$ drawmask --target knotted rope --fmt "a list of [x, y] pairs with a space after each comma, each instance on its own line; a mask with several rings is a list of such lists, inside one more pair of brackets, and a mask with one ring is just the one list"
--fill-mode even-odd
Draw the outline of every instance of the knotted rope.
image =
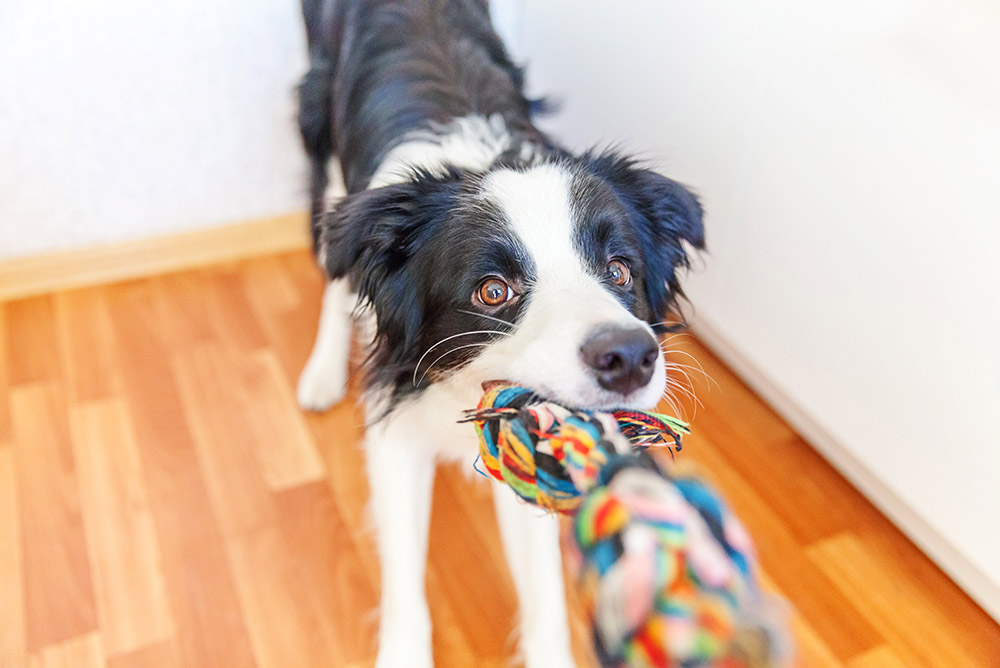
[[753, 550], [745, 530], [714, 492], [694, 477], [666, 471], [644, 450], [652, 446], [666, 447], [673, 454], [681, 450], [681, 435], [689, 433], [686, 424], [674, 418], [645, 411], [602, 412], [570, 409], [541, 399], [525, 387], [500, 384], [487, 391], [476, 410], [468, 411], [465, 421], [473, 422], [480, 439], [480, 458], [489, 476], [507, 484], [523, 499], [548, 510], [574, 515], [575, 555], [594, 632], [596, 650], [603, 665], [660, 668], [705, 666], [752, 667], [776, 665], [780, 638], [769, 614], [764, 614], [752, 570]]

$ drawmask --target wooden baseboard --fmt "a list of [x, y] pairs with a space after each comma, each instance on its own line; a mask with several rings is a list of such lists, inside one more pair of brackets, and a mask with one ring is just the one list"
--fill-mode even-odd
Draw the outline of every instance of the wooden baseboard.
[[846, 446], [812, 418], [796, 399], [773, 382], [765, 371], [741, 353], [719, 329], [703, 315], [691, 319], [691, 327], [696, 336], [783, 418], [877, 507], [957, 584], [991, 616], [1000, 623], [1000, 583], [993, 580], [960, 552], [873, 472], [848, 450]]
[[264, 254], [307, 248], [311, 245], [307, 212], [297, 212], [277, 217], [185, 232], [168, 236], [150, 238], [0, 261], [0, 302], [54, 291], [124, 280]]

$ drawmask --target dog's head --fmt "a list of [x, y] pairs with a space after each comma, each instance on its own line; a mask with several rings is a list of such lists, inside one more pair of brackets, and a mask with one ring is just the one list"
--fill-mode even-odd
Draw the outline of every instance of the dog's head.
[[678, 291], [677, 271], [688, 264], [684, 243], [703, 248], [702, 210], [696, 198], [681, 185], [611, 153], [559, 159], [521, 167], [495, 167], [483, 174], [416, 174], [408, 181], [347, 196], [322, 222], [319, 256], [331, 278], [349, 276], [361, 299], [375, 311], [377, 323], [369, 381], [390, 388], [397, 399], [461, 373], [478, 381], [504, 380], [529, 386], [545, 396], [573, 406], [649, 408], [658, 402], [666, 382], [664, 359], [655, 336]]

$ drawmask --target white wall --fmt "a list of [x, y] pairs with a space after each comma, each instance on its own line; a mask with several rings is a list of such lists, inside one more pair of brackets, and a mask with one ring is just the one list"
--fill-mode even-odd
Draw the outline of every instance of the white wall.
[[1000, 225], [1000, 7], [987, 1], [844, 0], [803, 3], [793, 0], [638, 0], [598, 3], [559, 0], [512, 2], [520, 17], [511, 23], [516, 54], [529, 62], [529, 80], [535, 92], [550, 92], [563, 101], [563, 110], [547, 125], [574, 147], [615, 140], [661, 163], [665, 172], [696, 187], [706, 203], [710, 257], [688, 284], [698, 326], [803, 430], [975, 596], [1000, 617]]
[[298, 0], [173, 0], [166, 2], [37, 0], [0, 3], [0, 258], [242, 221], [306, 209], [306, 173], [295, 127], [294, 85], [305, 68], [305, 50]]

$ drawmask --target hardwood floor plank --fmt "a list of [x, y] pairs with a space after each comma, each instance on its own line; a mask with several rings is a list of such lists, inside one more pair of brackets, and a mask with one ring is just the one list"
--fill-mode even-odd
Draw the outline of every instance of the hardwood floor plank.
[[72, 402], [104, 398], [121, 391], [121, 377], [114, 363], [113, 350], [116, 345], [106, 301], [106, 294], [103, 288], [90, 288], [54, 294], [53, 298], [54, 304], [54, 319], [65, 381], [68, 387], [68, 396]]
[[871, 514], [859, 512], [859, 521], [852, 533], [870, 554], [876, 555], [883, 568], [891, 569], [899, 579], [918, 586], [923, 599], [922, 608], [931, 614], [946, 617], [949, 621], [948, 629], [953, 639], [971, 656], [988, 663], [994, 661], [1000, 666], [1000, 628], [995, 621], [952, 581], [903, 534], [869, 506]]
[[[442, 642], [449, 637], [441, 633], [435, 639], [439, 646], [438, 654], [463, 656], [468, 651], [470, 664], [490, 657], [513, 656], [517, 649], [515, 630], [517, 603], [514, 587], [503, 554], [499, 531], [494, 515], [489, 481], [472, 481], [454, 465], [438, 466], [434, 492], [432, 519], [429, 536], [429, 573], [427, 594], [435, 626], [457, 631], [462, 635], [451, 639], [450, 647]], [[434, 615], [445, 616], [449, 618], [438, 620]]]
[[324, 413], [308, 413], [306, 418], [316, 444], [325, 463], [337, 507], [349, 528], [357, 532], [354, 537], [357, 544], [363, 548], [371, 546], [370, 554], [374, 554], [374, 544], [371, 532], [366, 529], [369, 525], [367, 506], [369, 494], [362, 441], [364, 434], [364, 412], [358, 401], [356, 387], [339, 403]]
[[208, 299], [212, 321], [218, 339], [243, 351], [251, 351], [263, 348], [267, 345], [267, 340], [248, 297], [242, 278], [236, 270], [225, 267], [206, 272], [206, 295]]
[[777, 597], [776, 605], [785, 607], [781, 617], [786, 623], [785, 629], [789, 635], [784, 640], [790, 644], [786, 649], [794, 665], [804, 668], [838, 668], [844, 665], [832, 652], [822, 637], [803, 617], [795, 608], [787, 603], [790, 599], [768, 576], [766, 572], [760, 571], [758, 575], [761, 586], [766, 593]]
[[910, 668], [919, 664], [914, 663], [912, 659], [905, 660], [899, 656], [894, 648], [884, 645], [882, 645], [852, 660], [847, 664], [848, 668]]
[[166, 343], [172, 337], [161, 318], [165, 310], [172, 311], [178, 305], [169, 303], [171, 294], [160, 291], [153, 281], [123, 284], [109, 288], [109, 304], [119, 346], [116, 350], [124, 378], [130, 416], [139, 448], [142, 469], [162, 557], [163, 575], [176, 628], [175, 647], [179, 664], [185, 668], [205, 668], [254, 666], [254, 661], [218, 523], [211, 509], [211, 504], [169, 361], [176, 350]]
[[275, 496], [280, 526], [286, 541], [297, 558], [297, 565], [309, 587], [309, 595], [299, 604], [313, 606], [330, 631], [333, 639], [330, 663], [336, 667], [375, 659], [378, 595], [378, 573], [368, 553], [361, 552], [353, 537], [361, 528], [350, 529], [339, 511], [329, 484], [325, 480], [278, 492]]
[[326, 468], [294, 396], [292, 388], [288, 383], [278, 360], [271, 351], [262, 351], [252, 355], [240, 370], [241, 386], [246, 394], [246, 408], [247, 422], [254, 434], [252, 442], [266, 482], [274, 491], [325, 479]]
[[281, 257], [276, 256], [258, 258], [248, 261], [241, 266], [240, 272], [247, 296], [258, 318], [265, 312], [284, 314], [304, 306], [300, 290]]
[[10, 375], [11, 371], [10, 367], [12, 358], [15, 353], [20, 354], [19, 350], [13, 347], [9, 335], [7, 304], [0, 303], [0, 345], [0, 384], [0, 443], [9, 443], [12, 436], [10, 417], [10, 392], [11, 382]]
[[230, 537], [226, 542], [257, 664], [262, 668], [284, 668], [288, 666], [317, 666], [328, 662], [338, 666], [344, 660], [337, 656], [330, 626], [308, 605], [310, 584], [297, 569], [284, 541], [276, 526], [265, 526]]
[[885, 562], [880, 552], [869, 550], [855, 535], [844, 533], [810, 546], [807, 550], [809, 557], [818, 564], [840, 591], [857, 602], [858, 611], [886, 639], [894, 650], [911, 650], [932, 666], [986, 665], [991, 661], [1000, 660], [1000, 654], [974, 655], [958, 640], [951, 617], [944, 612], [937, 612], [930, 606], [921, 582], [912, 581], [901, 572], [895, 562]]
[[32, 656], [29, 662], [29, 668], [104, 668], [106, 664], [104, 650], [100, 634], [95, 632], [52, 645], [46, 646]]
[[248, 422], [250, 409], [241, 386], [241, 367], [245, 368], [246, 360], [223, 345], [211, 343], [179, 353], [174, 360], [174, 369], [187, 422], [190, 426], [213, 508], [224, 534], [229, 537], [267, 525], [273, 525], [275, 520], [271, 496], [258, 461], [254, 430]]
[[0, 443], [0, 666], [20, 666], [26, 661], [25, 616], [23, 589], [20, 535], [17, 502], [15, 491], [16, 484], [12, 448], [9, 444]]
[[[311, 274], [291, 268], [285, 258], [275, 258], [275, 264], [268, 268], [265, 276], [253, 275], [247, 276], [247, 291], [255, 313], [273, 350], [275, 350], [292, 387], [296, 386], [299, 374], [307, 361], [313, 342], [313, 336], [303, 336], [304, 331], [315, 334], [318, 323], [318, 311], [315, 307], [316, 299], [321, 299], [322, 286], [318, 269], [314, 267]], [[308, 280], [304, 284], [298, 274], [308, 274]], [[289, 292], [290, 286], [295, 289], [294, 298]]]
[[51, 296], [46, 295], [0, 304], [7, 311], [7, 345], [9, 350], [18, 352], [9, 356], [9, 381], [12, 386], [46, 380], [57, 380], [60, 376], [59, 350], [56, 340]]
[[108, 656], [107, 668], [184, 668], [180, 662], [174, 641], [167, 641], [146, 646], [128, 653]]
[[164, 327], [159, 334], [166, 345], [175, 350], [213, 340], [215, 335], [206, 287], [206, 277], [211, 269], [195, 269], [156, 277], [148, 282], [152, 302], [148, 305], [163, 323], [169, 323], [169, 327]]
[[19, 386], [11, 392], [13, 430], [13, 459], [18, 503], [25, 599], [26, 646], [30, 653], [49, 645], [64, 642], [98, 628], [91, 573], [81, 514], [77, 473], [69, 435], [64, 398], [60, 386], [47, 382]]
[[81, 493], [81, 502], [93, 570], [98, 617], [106, 651], [111, 654], [125, 653], [170, 637], [174, 630], [163, 575], [159, 548], [145, 486], [141, 463], [124, 402], [120, 399], [106, 399], [80, 404], [71, 409], [70, 418]]

